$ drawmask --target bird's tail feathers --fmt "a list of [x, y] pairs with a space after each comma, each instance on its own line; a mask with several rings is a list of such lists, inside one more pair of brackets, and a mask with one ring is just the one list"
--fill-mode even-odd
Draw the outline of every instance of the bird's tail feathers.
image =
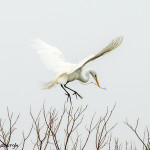
[[52, 81], [45, 82], [41, 82], [41, 84], [39, 85], [41, 85], [43, 90], [47, 89], [51, 89], [56, 83], [56, 80], [50, 80]]

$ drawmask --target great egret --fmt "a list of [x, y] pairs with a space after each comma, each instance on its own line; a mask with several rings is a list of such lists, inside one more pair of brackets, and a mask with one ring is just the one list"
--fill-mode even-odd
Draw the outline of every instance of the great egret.
[[74, 80], [78, 80], [84, 83], [88, 82], [90, 77], [88, 76], [90, 75], [94, 78], [98, 86], [100, 87], [99, 84], [97, 77], [97, 73], [92, 69], [87, 69], [84, 73], [83, 70], [84, 66], [91, 61], [92, 61], [105, 54], [113, 50], [119, 46], [122, 42], [123, 38], [121, 37], [119, 37], [115, 39], [108, 45], [98, 53], [95, 55], [91, 55], [87, 57], [78, 63], [75, 64], [67, 62], [60, 50], [59, 50], [55, 47], [49, 45], [43, 41], [39, 39], [35, 38], [36, 39], [32, 39], [32, 44], [33, 46], [36, 50], [45, 66], [50, 70], [51, 70], [57, 73], [56, 77], [52, 80], [49, 82], [44, 83], [44, 89], [49, 89], [53, 87], [54, 85], [59, 84], [60, 84], [63, 89], [68, 97], [67, 100], [67, 102], [69, 98], [71, 103], [71, 97], [67, 89], [72, 91], [76, 98], [79, 96], [82, 100], [82, 96], [80, 95], [75, 91], [67, 86], [68, 83], [74, 81]]

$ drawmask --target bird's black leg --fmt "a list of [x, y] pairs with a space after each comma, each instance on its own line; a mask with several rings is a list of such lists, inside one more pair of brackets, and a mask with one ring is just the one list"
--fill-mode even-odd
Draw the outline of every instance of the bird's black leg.
[[72, 89], [66, 86], [67, 84], [67, 83], [63, 86], [66, 88], [74, 92], [74, 93], [72, 94], [76, 96], [76, 100], [78, 95], [81, 99], [84, 98], [80, 95], [78, 94], [80, 93], [78, 93]]
[[72, 104], [71, 97], [67, 90], [66, 90], [62, 84], [61, 85], [61, 86], [64, 90], [66, 93], [64, 93], [68, 96], [67, 99], [67, 103], [69, 98], [71, 104]]

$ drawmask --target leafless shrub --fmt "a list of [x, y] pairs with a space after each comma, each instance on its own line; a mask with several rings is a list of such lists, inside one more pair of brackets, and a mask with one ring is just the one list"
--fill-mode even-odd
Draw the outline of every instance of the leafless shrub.
[[139, 119], [137, 119], [135, 127], [134, 127], [128, 123], [127, 119], [126, 122], [124, 122], [135, 134], [136, 136], [142, 144], [143, 146], [143, 150], [150, 150], [150, 133], [148, 128], [145, 129], [144, 133], [143, 138], [141, 137], [137, 131], [137, 130], [139, 123]]
[[[14, 144], [9, 143], [11, 142], [12, 136], [14, 132], [16, 129], [16, 127], [15, 127], [18, 120], [20, 116], [20, 114], [15, 118], [13, 117], [13, 113], [10, 113], [8, 107], [7, 108], [7, 112], [8, 122], [9, 122], [6, 126], [5, 122], [6, 124], [6, 121], [2, 121], [0, 118], [0, 141], [2, 145], [1, 146], [5, 149], [3, 150], [7, 150]], [[28, 139], [31, 133], [32, 129], [33, 128], [31, 128], [27, 136], [26, 137], [23, 131], [22, 135], [23, 133], [23, 139], [21, 143], [15, 147], [13, 148], [18, 149], [20, 146], [21, 148], [21, 150], [23, 150], [27, 139]], [[8, 128], [6, 127], [8, 124]]]
[[[96, 130], [96, 149], [98, 150], [102, 149], [109, 143], [110, 139], [108, 135], [109, 135], [109, 132], [118, 124], [116, 124], [110, 128], [108, 130], [107, 128], [108, 122], [110, 119], [115, 108], [115, 104], [113, 108], [110, 113], [109, 115], [108, 109], [107, 107], [107, 111], [104, 117], [99, 119], [99, 120]], [[102, 124], [102, 128], [101, 126]]]
[[29, 131], [27, 135], [25, 137], [24, 130], [22, 134], [23, 138], [22, 142], [22, 146], [21, 150], [24, 150], [25, 146], [27, 140], [31, 134], [33, 128], [33, 124]]
[[[35, 130], [36, 134], [36, 140], [35, 142], [31, 142], [34, 144], [33, 149], [34, 150], [36, 148], [39, 150], [43, 150], [41, 149], [45, 150], [47, 147], [49, 143], [50, 133], [50, 129], [48, 125], [46, 128], [44, 128], [45, 124], [45, 121], [42, 126], [40, 122], [40, 117], [42, 109], [41, 111], [40, 109], [40, 111], [36, 117], [34, 117], [31, 111], [31, 108], [30, 110], [30, 114], [33, 121], [33, 129]], [[44, 134], [42, 137], [42, 133], [44, 132]], [[43, 128], [44, 130], [44, 131], [42, 130]], [[44, 111], [43, 112], [44, 114]]]
[[[38, 117], [34, 117], [30, 109], [30, 114], [33, 121], [33, 125], [36, 132], [36, 139], [37, 139], [34, 143], [34, 147], [33, 149], [37, 148], [39, 150], [43, 149], [44, 150], [49, 146], [55, 147], [56, 150], [62, 150], [60, 149], [69, 150], [78, 150], [76, 149], [84, 150], [86, 147], [92, 132], [95, 130], [96, 136], [96, 149], [99, 150], [103, 148], [109, 142], [106, 139], [109, 133], [116, 125], [116, 124], [107, 130], [107, 125], [110, 118], [115, 107], [116, 106], [114, 106], [109, 115], [108, 108], [104, 117], [100, 117], [100, 118], [94, 125], [93, 121], [95, 115], [94, 114], [89, 125], [84, 127], [86, 128], [87, 134], [84, 140], [81, 138], [81, 134], [78, 134], [78, 128], [81, 124], [84, 118], [84, 113], [87, 108], [87, 106], [83, 108], [82, 106], [75, 109], [72, 105], [68, 106], [68, 108], [65, 102], [62, 113], [59, 118], [58, 112], [54, 109], [51, 108], [48, 112], [46, 112], [44, 104], [42, 109], [37, 116]], [[58, 139], [58, 134], [59, 130], [62, 125], [63, 125], [64, 135], [64, 139]], [[44, 122], [42, 126], [40, 120], [41, 122], [40, 115], [43, 119], [44, 117]], [[41, 136], [43, 131], [44, 133], [43, 137]], [[63, 119], [64, 117], [64, 124], [62, 124]], [[59, 132], [62, 134], [63, 130]], [[74, 131], [76, 133], [76, 137], [74, 133]], [[42, 112], [43, 115], [41, 116], [41, 112]]]
[[10, 114], [8, 107], [7, 108], [7, 113], [8, 117], [9, 125], [8, 129], [5, 129], [5, 120], [3, 123], [1, 119], [0, 121], [0, 142], [4, 145], [4, 149], [7, 150], [8, 150], [8, 147], [10, 143], [11, 138], [13, 133], [16, 129], [15, 126], [18, 120], [20, 115], [18, 115], [14, 120], [13, 115], [13, 113]]
[[[127, 142], [126, 140], [125, 144], [120, 144], [119, 142], [119, 138], [115, 138], [114, 141], [115, 147], [114, 145], [114, 150], [124, 150], [122, 149], [127, 150], [137, 150], [135, 143], [131, 142], [133, 141]], [[124, 145], [126, 146], [123, 146]]]
[[[44, 104], [37, 116], [34, 116], [30, 107], [30, 115], [33, 123], [31, 127], [27, 133], [22, 132], [22, 141], [15, 149], [19, 149], [24, 150], [27, 142], [32, 132], [34, 138], [31, 140], [33, 144], [31, 149], [42, 150], [52, 149], [61, 150], [84, 150], [88, 149], [88, 144], [90, 140], [91, 143], [90, 137], [95, 137], [95, 148], [92, 149], [100, 150], [104, 149], [109, 150], [137, 150], [136, 144], [131, 141], [124, 144], [120, 143], [118, 138], [112, 138], [111, 130], [114, 129], [117, 124], [110, 126], [109, 123], [116, 105], [109, 111], [108, 107], [106, 112], [103, 117], [100, 117], [96, 122], [95, 113], [89, 123], [85, 126], [85, 130], [87, 134], [83, 136], [79, 131], [83, 129], [83, 119], [85, 119], [84, 115], [87, 108], [87, 106], [83, 107], [78, 107], [76, 108], [71, 105], [65, 103], [62, 112], [58, 113], [56, 110], [51, 108], [50, 110], [46, 111]], [[14, 117], [13, 113], [10, 113], [7, 107], [7, 112], [8, 124], [4, 121], [0, 120], [0, 143], [4, 145], [4, 150], [8, 150], [10, 144], [12, 139], [12, 134], [13, 136], [16, 129], [16, 124], [18, 120], [20, 115]], [[144, 133], [142, 138], [137, 131], [138, 126], [139, 122], [139, 118], [136, 123], [135, 127], [129, 124], [127, 120], [126, 120], [125, 124], [134, 132], [136, 136], [143, 145], [143, 150], [150, 150], [150, 133], [147, 127]]]

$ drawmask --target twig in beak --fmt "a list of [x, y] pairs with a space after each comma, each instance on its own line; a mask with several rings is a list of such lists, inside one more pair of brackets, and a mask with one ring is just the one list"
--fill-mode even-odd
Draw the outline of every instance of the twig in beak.
[[97, 84], [93, 82], [85, 83], [79, 82], [84, 85], [90, 84], [94, 84], [100, 88], [104, 90], [108, 90], [104, 87], [101, 87], [97, 85]]

